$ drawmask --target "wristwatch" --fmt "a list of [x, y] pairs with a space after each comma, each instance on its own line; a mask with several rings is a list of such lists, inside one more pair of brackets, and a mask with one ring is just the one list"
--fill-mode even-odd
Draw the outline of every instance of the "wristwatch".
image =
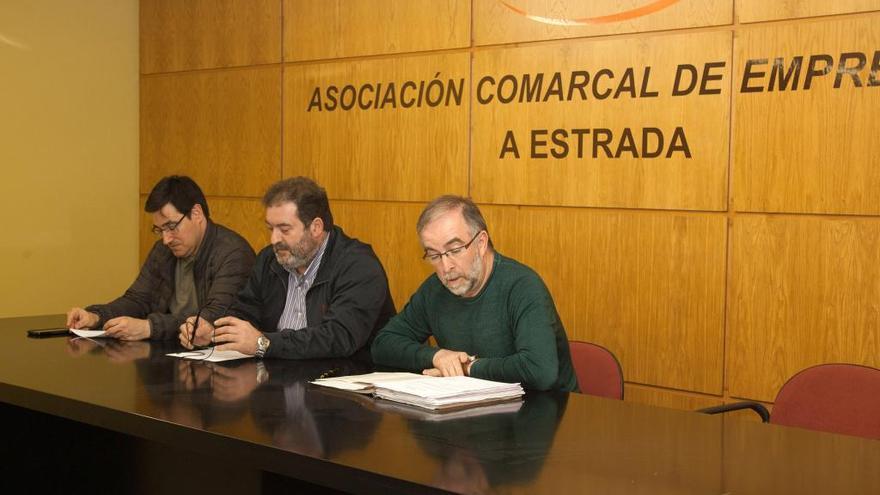
[[470, 376], [470, 372], [473, 365], [478, 359], [478, 356], [474, 355], [468, 355], [468, 360], [464, 369], [465, 375]]
[[256, 380], [258, 385], [261, 385], [267, 381], [269, 377], [269, 374], [264, 363], [261, 360], [256, 362], [257, 369]]
[[265, 335], [260, 335], [257, 340], [257, 347], [255, 355], [259, 358], [263, 358], [268, 349], [271, 342]]

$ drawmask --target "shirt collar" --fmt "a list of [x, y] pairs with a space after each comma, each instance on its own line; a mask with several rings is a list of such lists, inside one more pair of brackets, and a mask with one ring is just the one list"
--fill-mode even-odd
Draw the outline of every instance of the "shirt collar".
[[306, 283], [310, 286], [314, 280], [330, 237], [330, 233], [328, 232], [318, 249], [314, 257], [305, 271], [300, 277], [299, 273], [295, 270], [289, 270], [290, 275], [296, 280], [298, 284]]

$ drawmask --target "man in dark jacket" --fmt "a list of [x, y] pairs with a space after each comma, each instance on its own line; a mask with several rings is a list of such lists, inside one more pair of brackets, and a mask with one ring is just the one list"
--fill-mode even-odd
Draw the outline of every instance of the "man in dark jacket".
[[[234, 350], [251, 355], [296, 359], [348, 357], [369, 346], [375, 334], [395, 313], [384, 268], [369, 245], [347, 236], [333, 221], [326, 192], [312, 180], [301, 177], [276, 182], [262, 198], [266, 211], [266, 223], [271, 233], [271, 244], [259, 253], [253, 272], [226, 317], [215, 321], [199, 322], [195, 334], [195, 345], [205, 345], [213, 338], [218, 350]], [[193, 345], [193, 318], [186, 324], [180, 326], [180, 343], [189, 349]]]
[[199, 186], [187, 176], [169, 176], [160, 180], [147, 198], [144, 210], [152, 215], [153, 231], [160, 239], [155, 242], [136, 280], [122, 296], [109, 303], [71, 309], [67, 314], [67, 325], [72, 328], [103, 328], [109, 336], [124, 340], [161, 339], [174, 338], [185, 318], [200, 312], [205, 318], [215, 318], [224, 314], [247, 279], [254, 262], [254, 252], [246, 240], [232, 230], [212, 222], [207, 202]]

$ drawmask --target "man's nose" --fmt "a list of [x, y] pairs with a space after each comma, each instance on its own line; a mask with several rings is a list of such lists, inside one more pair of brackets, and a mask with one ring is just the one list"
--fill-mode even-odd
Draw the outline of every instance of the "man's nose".
[[443, 273], [449, 273], [450, 269], [454, 267], [454, 263], [449, 255], [442, 255], [440, 258], [440, 265], [442, 269]]

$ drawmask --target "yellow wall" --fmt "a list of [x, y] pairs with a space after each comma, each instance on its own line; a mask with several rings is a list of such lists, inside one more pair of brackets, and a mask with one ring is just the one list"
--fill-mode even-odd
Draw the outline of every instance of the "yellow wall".
[[[258, 198], [269, 184], [285, 176], [310, 175], [327, 188], [337, 222], [350, 233], [372, 244], [387, 268], [395, 303], [401, 308], [430, 270], [421, 260], [413, 225], [424, 202], [441, 193], [469, 194], [482, 206], [497, 249], [537, 269], [552, 292], [570, 339], [592, 341], [610, 348], [622, 362], [628, 400], [687, 409], [745, 398], [770, 402], [786, 379], [808, 365], [838, 361], [880, 366], [878, 259], [880, 255], [880, 154], [876, 153], [879, 74], [870, 72], [880, 41], [880, 0], [801, 1], [729, 0], [506, 0], [141, 0], [141, 195], [158, 178], [182, 166], [204, 185], [217, 220], [243, 232], [256, 248], [266, 243]], [[576, 72], [612, 70], [620, 83], [630, 67], [640, 96], [596, 97], [499, 102], [480, 102], [483, 78], [543, 74], [548, 88], [554, 72], [567, 81]], [[552, 157], [549, 134], [530, 156], [528, 140], [532, 131], [576, 129], [631, 130], [641, 143], [644, 129], [663, 129], [668, 144], [675, 128], [685, 129], [692, 154], [607, 156], [588, 144], [584, 153]], [[460, 88], [461, 102], [405, 107], [404, 86], [435, 81]], [[742, 91], [746, 72], [749, 88], [768, 87], [776, 58], [786, 70], [804, 56], [799, 90]], [[700, 69], [706, 91], [675, 95], [678, 64]], [[327, 104], [332, 86], [340, 103], [347, 85], [367, 100], [335, 105], [313, 105], [316, 88]], [[393, 82], [402, 96], [388, 106], [375, 104], [379, 83], [386, 92]], [[517, 135], [523, 156], [499, 153], [507, 131]], [[805, 75], [812, 55], [828, 55], [832, 64], [817, 59], [812, 87], [805, 90]], [[144, 224], [141, 249], [148, 249], [149, 235]], [[746, 71], [749, 61], [767, 60]]]
[[0, 5], [0, 206], [0, 317], [64, 312], [71, 306], [105, 301], [121, 293], [132, 281], [137, 269], [138, 194], [138, 12], [135, 0], [46, 1], [4, 0]]

